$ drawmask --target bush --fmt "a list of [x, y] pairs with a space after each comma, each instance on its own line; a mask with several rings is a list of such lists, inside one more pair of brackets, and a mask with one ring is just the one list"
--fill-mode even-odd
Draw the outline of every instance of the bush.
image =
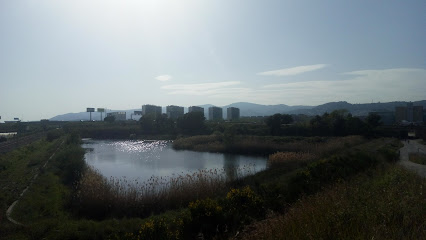
[[58, 166], [61, 171], [62, 178], [65, 184], [70, 185], [74, 183], [79, 180], [81, 175], [83, 172], [86, 165], [84, 160], [84, 156], [85, 152], [79, 145], [70, 145], [65, 149], [58, 153], [55, 158], [58, 163]]
[[263, 200], [248, 186], [241, 189], [232, 189], [227, 193], [226, 200], [226, 204], [229, 216], [234, 221], [230, 222], [235, 224], [240, 225], [240, 223], [247, 223], [253, 219], [258, 218], [263, 216], [265, 212], [263, 206]]
[[299, 166], [311, 161], [317, 157], [313, 154], [309, 153], [297, 152], [278, 152], [269, 156], [269, 164], [271, 164], [271, 166], [284, 165], [294, 165]]
[[162, 240], [171, 239], [172, 236], [169, 236], [168, 225], [166, 224], [166, 220], [162, 218], [158, 218], [160, 219], [150, 219], [146, 221], [146, 222], [142, 224], [137, 234], [128, 234], [127, 237], [131, 239], [155, 240]]
[[399, 160], [399, 149], [398, 151], [394, 148], [384, 147], [380, 149], [379, 148], [379, 153], [384, 157], [386, 161], [391, 162], [395, 162]]
[[224, 218], [224, 212], [222, 206], [220, 206], [218, 202], [209, 198], [202, 200], [198, 200], [189, 204], [189, 208], [191, 215], [193, 229], [199, 231], [205, 236], [213, 236], [216, 232], [219, 227], [223, 226]]
[[52, 130], [48, 132], [46, 136], [46, 140], [50, 142], [55, 141], [53, 140], [60, 138], [63, 133], [63, 131], [59, 129], [54, 129], [56, 130]]
[[340, 179], [345, 179], [368, 168], [377, 164], [377, 159], [373, 158], [366, 154], [359, 152], [353, 154], [349, 154], [342, 156], [334, 156], [312, 163], [292, 177], [289, 184], [288, 199], [291, 202], [295, 200], [301, 193], [308, 194], [314, 193], [318, 191], [327, 184]]

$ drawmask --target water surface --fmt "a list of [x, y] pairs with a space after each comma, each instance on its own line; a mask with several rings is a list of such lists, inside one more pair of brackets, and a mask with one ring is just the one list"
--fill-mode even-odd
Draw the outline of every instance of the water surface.
[[159, 141], [137, 140], [120, 141], [114, 140], [84, 140], [83, 148], [89, 149], [85, 155], [86, 162], [100, 171], [100, 173], [106, 177], [114, 177], [119, 178], [124, 177], [132, 179], [138, 178], [143, 181], [148, 180], [151, 176], [158, 177], [170, 177], [178, 175], [183, 175], [197, 171], [201, 169], [223, 169], [227, 176], [234, 178], [237, 173], [235, 169], [240, 168], [250, 169], [253, 172], [257, 172], [266, 168], [266, 157], [260, 157], [213, 153], [173, 150], [171, 141]]

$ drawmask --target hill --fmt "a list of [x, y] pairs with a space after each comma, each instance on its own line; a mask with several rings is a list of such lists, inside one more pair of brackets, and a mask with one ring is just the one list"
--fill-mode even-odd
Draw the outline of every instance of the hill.
[[[266, 105], [244, 102], [233, 103], [222, 107], [223, 111], [223, 116], [226, 120], [227, 114], [226, 108], [231, 107], [235, 107], [240, 109], [240, 116], [269, 116], [276, 113], [299, 114], [303, 114], [312, 116], [315, 115], [321, 115], [325, 113], [340, 109], [346, 109], [355, 116], [366, 116], [370, 112], [394, 111], [396, 106], [405, 106], [409, 102], [399, 101], [384, 103], [352, 104], [345, 101], [338, 102], [332, 102], [316, 106], [289, 106], [284, 104], [272, 105]], [[81, 121], [79, 120], [88, 121], [89, 119], [89, 113], [85, 112], [80, 112], [78, 113], [69, 113], [56, 116], [50, 119], [53, 121]], [[122, 111], [127, 112], [127, 120], [132, 117], [136, 120], [140, 118], [140, 115], [132, 116], [134, 111], [140, 111], [140, 109], [132, 109], [128, 110], [109, 110], [109, 112]], [[423, 106], [426, 110], [426, 100], [411, 102], [416, 106]], [[204, 108], [205, 115], [208, 119], [208, 108], [214, 105], [210, 104], [203, 105], [197, 105]], [[101, 119], [100, 113], [94, 112], [91, 119], [97, 121]], [[163, 114], [166, 112], [166, 108], [162, 107]], [[189, 110], [185, 107], [185, 113]]]
[[[342, 109], [346, 109], [355, 116], [366, 116], [370, 112], [380, 112], [395, 111], [395, 107], [400, 106], [406, 106], [408, 102], [399, 101], [384, 103], [355, 104], [352, 104], [345, 101], [338, 102], [332, 102], [324, 104], [314, 107], [310, 109], [299, 109], [288, 112], [288, 113], [293, 114], [317, 115], [321, 115], [326, 112], [331, 112], [335, 110]], [[421, 100], [423, 101], [418, 101], [412, 102], [414, 106], [423, 106], [423, 108], [426, 108], [426, 100]]]

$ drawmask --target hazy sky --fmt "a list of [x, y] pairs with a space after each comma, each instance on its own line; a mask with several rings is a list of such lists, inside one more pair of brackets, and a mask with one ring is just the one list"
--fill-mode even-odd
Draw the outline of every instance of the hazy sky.
[[52, 117], [64, 113], [85, 111], [86, 107], [104, 107], [110, 109], [128, 109], [139, 108], [144, 104], [192, 106], [209, 103], [220, 106], [242, 101], [263, 104], [316, 105], [332, 101], [346, 101], [353, 103], [385, 102], [398, 100], [411, 101], [426, 99], [426, 1], [323, 0], [319, 1], [219, 0], [204, 1], [152, 0], [85, 0], [77, 1], [37, 0], [29, 1], [0, 0], [0, 110], [1, 122], [18, 117], [26, 121]]

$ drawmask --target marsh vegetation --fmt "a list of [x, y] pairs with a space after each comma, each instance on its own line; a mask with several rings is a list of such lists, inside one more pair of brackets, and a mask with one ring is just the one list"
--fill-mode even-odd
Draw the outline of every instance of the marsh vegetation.
[[[176, 146], [191, 147], [195, 150], [242, 153], [243, 149], [251, 149], [244, 154], [256, 154], [269, 155], [268, 168], [257, 173], [251, 168], [232, 170], [241, 173], [232, 178], [226, 178], [225, 169], [201, 170], [191, 173], [166, 177], [156, 177], [140, 182], [134, 179], [107, 178], [85, 163], [79, 135], [72, 134], [65, 137], [56, 138], [1, 156], [3, 169], [0, 174], [14, 174], [18, 176], [25, 171], [38, 168], [43, 159], [60, 146], [50, 163], [16, 207], [12, 217], [24, 223], [25, 227], [14, 226], [2, 216], [2, 232], [6, 238], [38, 239], [42, 238], [57, 239], [98, 239], [102, 238], [119, 239], [192, 239], [197, 237], [221, 239], [236, 235], [243, 239], [260, 235], [271, 238], [287, 238], [279, 234], [284, 230], [292, 231], [296, 238], [308, 233], [315, 238], [327, 237], [334, 238], [349, 236], [354, 230], [348, 229], [346, 223], [350, 220], [350, 229], [365, 229], [365, 236], [380, 238], [400, 236], [409, 238], [425, 236], [422, 231], [424, 210], [415, 207], [425, 203], [425, 197], [413, 191], [424, 188], [424, 181], [394, 166], [400, 144], [398, 140], [388, 139], [367, 139], [358, 136], [336, 137], [297, 137], [259, 136], [243, 137], [235, 134], [229, 142], [228, 136], [218, 134], [183, 138], [176, 141]], [[401, 201], [407, 203], [397, 208], [373, 209], [375, 204], [382, 206], [389, 197], [394, 205]], [[360, 211], [366, 206], [352, 203], [360, 200], [366, 195], [368, 212]], [[400, 224], [415, 208], [418, 213], [407, 223]], [[4, 209], [18, 194], [2, 199]], [[313, 222], [306, 219], [311, 213], [318, 214], [318, 221]], [[380, 188], [384, 187], [389, 195], [382, 201]], [[404, 195], [397, 193], [395, 188], [412, 184], [404, 189]], [[5, 160], [18, 157], [23, 160], [12, 163]], [[327, 199], [338, 199], [332, 203], [323, 202]], [[397, 179], [401, 185], [390, 186]], [[378, 229], [383, 230], [385, 234], [377, 234]], [[303, 226], [310, 226], [311, 231], [307, 231]], [[22, 186], [29, 180], [22, 179]], [[385, 216], [385, 224], [379, 216]], [[368, 224], [359, 220], [365, 218]], [[248, 224], [250, 230], [244, 230]]]

